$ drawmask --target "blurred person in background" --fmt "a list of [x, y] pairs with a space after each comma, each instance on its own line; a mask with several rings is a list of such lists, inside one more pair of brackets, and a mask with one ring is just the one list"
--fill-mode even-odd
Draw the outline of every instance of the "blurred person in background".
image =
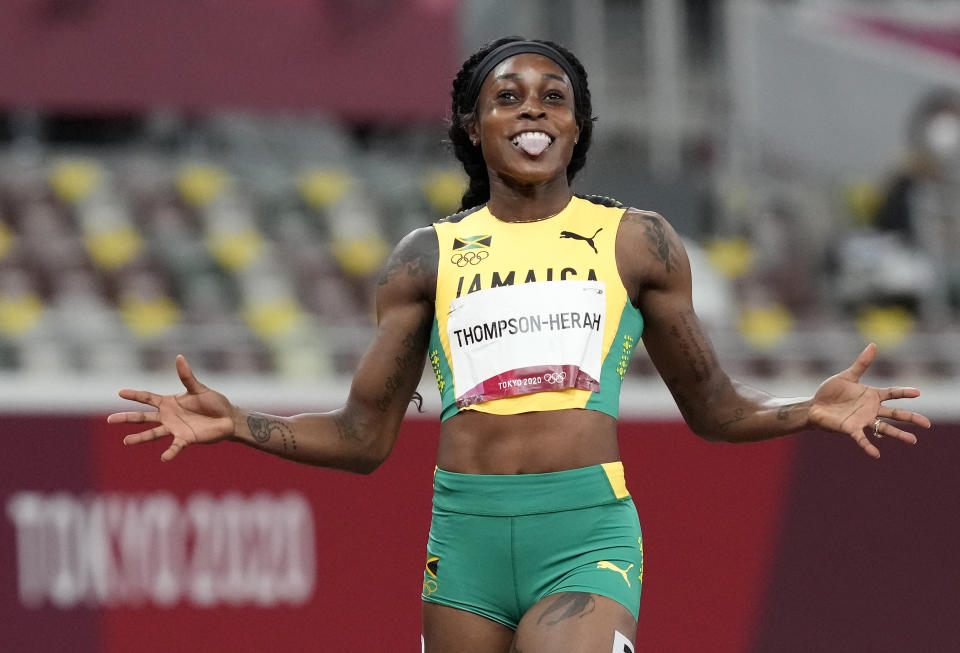
[[950, 311], [960, 307], [960, 91], [945, 86], [928, 91], [917, 102], [909, 118], [906, 129], [907, 150], [903, 161], [893, 170], [881, 189], [879, 205], [868, 226], [852, 233], [841, 241], [835, 255], [841, 299], [852, 308], [866, 303], [901, 306], [935, 323], [948, 318]]
[[611, 199], [572, 194], [570, 183], [585, 163], [594, 124], [586, 73], [577, 58], [557, 44], [511, 37], [490, 43], [468, 58], [453, 82], [450, 139], [470, 181], [457, 214], [408, 234], [394, 249], [381, 275], [377, 296], [378, 332], [356, 371], [346, 404], [333, 412], [280, 417], [240, 408], [196, 379], [185, 357], [176, 357], [176, 370], [187, 392], [173, 396], [125, 388], [119, 395], [156, 409], [112, 414], [108, 422], [156, 425], [124, 438], [126, 445], [172, 437], [161, 458], [168, 462], [192, 444], [234, 441], [301, 463], [371, 474], [391, 454], [403, 416], [429, 359], [441, 394], [441, 430], [434, 482], [434, 504], [422, 592], [424, 649], [428, 653], [633, 651], [643, 572], [642, 538], [637, 513], [624, 479], [617, 438], [618, 395], [627, 363], [639, 337], [693, 432], [710, 441], [753, 442], [818, 428], [848, 437], [870, 457], [879, 458], [876, 440], [885, 436], [911, 444], [917, 439], [886, 420], [929, 427], [926, 417], [883, 402], [920, 394], [907, 387], [875, 388], [859, 382], [876, 355], [876, 346], [868, 345], [849, 368], [825, 380], [811, 397], [777, 398], [734, 381], [723, 370], [692, 306], [690, 266], [680, 238], [662, 215], [621, 206]]
[[932, 302], [960, 306], [960, 194], [960, 91], [949, 88], [936, 88], [923, 96], [915, 106], [907, 127], [908, 155], [901, 167], [894, 172], [887, 184], [882, 202], [876, 215], [875, 224], [883, 232], [896, 234], [911, 246], [920, 250], [919, 255], [932, 257], [935, 273]]

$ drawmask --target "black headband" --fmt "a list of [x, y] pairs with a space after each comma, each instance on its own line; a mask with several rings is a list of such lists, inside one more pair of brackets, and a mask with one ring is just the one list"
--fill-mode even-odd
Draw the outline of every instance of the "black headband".
[[548, 44], [526, 40], [508, 42], [496, 48], [486, 55], [476, 67], [467, 85], [466, 104], [463, 108], [469, 110], [474, 109], [478, 98], [481, 86], [488, 75], [498, 64], [511, 57], [520, 54], [536, 54], [549, 58], [562, 68], [574, 89], [574, 100], [579, 114], [581, 95], [581, 88], [583, 81], [566, 58], [556, 49]]

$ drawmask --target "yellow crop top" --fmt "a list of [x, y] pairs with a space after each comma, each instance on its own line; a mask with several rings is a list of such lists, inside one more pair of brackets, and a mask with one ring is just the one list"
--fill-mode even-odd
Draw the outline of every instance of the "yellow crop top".
[[620, 387], [632, 351], [642, 333], [643, 317], [629, 300], [616, 266], [615, 241], [624, 207], [607, 198], [575, 195], [559, 214], [540, 221], [513, 223], [497, 220], [484, 206], [460, 213], [434, 224], [440, 246], [434, 322], [428, 352], [441, 396], [441, 421], [467, 409], [500, 415], [573, 408], [598, 410], [617, 417]]

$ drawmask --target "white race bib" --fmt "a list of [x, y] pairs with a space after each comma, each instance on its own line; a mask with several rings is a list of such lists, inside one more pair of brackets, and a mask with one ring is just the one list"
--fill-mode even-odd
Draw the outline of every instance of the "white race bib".
[[534, 282], [480, 290], [452, 300], [447, 325], [457, 405], [462, 408], [475, 403], [544, 391], [577, 388], [598, 392], [606, 308], [605, 283], [598, 281], [562, 281], [558, 282]]

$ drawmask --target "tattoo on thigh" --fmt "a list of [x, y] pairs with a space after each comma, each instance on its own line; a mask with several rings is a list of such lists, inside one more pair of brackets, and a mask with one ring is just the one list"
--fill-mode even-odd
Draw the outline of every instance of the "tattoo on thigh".
[[554, 625], [571, 618], [584, 616], [593, 612], [595, 608], [595, 600], [591, 594], [584, 592], [566, 592], [559, 595], [557, 599], [547, 606], [538, 620], [538, 624], [545, 622], [549, 625]]

